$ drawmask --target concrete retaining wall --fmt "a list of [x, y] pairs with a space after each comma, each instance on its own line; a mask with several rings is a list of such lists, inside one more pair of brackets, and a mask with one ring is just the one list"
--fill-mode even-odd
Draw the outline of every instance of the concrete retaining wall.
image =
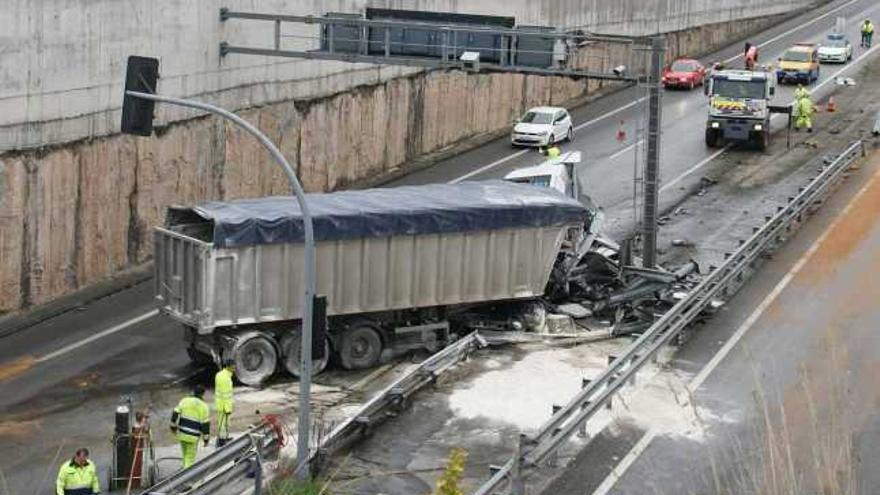
[[[287, 193], [287, 180], [252, 138], [212, 117], [199, 117], [167, 125], [153, 139], [117, 135], [80, 141], [41, 150], [0, 154], [0, 312], [44, 303], [148, 260], [151, 254], [151, 227], [162, 222], [165, 206], [211, 199], [247, 197]], [[467, 138], [506, 128], [526, 107], [547, 103], [558, 104], [591, 94], [599, 88], [598, 83], [512, 74], [471, 74], [438, 71], [416, 73], [312, 100], [270, 104], [238, 112], [270, 135], [296, 168], [308, 191], [332, 190], [391, 171], [426, 153], [435, 152]], [[669, 34], [670, 58], [680, 53], [696, 53], [774, 22], [773, 17], [710, 26]]]

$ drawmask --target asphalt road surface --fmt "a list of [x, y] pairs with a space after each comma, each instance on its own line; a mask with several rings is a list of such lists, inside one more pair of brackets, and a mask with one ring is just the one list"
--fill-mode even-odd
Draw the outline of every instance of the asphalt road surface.
[[[707, 425], [699, 442], [691, 437], [664, 433], [660, 427], [641, 432], [612, 474], [596, 488], [589, 476], [569, 484], [580, 488], [557, 491], [561, 495], [577, 494], [788, 493], [875, 493], [880, 482], [877, 465], [880, 430], [880, 391], [877, 387], [880, 310], [875, 301], [880, 297], [880, 225], [875, 221], [880, 198], [880, 158], [855, 172], [832, 201], [765, 266], [752, 282], [732, 302], [727, 311], [676, 355], [672, 367], [690, 376], [691, 403], [685, 407], [699, 410]], [[583, 457], [570, 466], [569, 472], [590, 472]]]
[[[104, 447], [111, 434], [113, 410], [121, 395], [136, 394], [139, 398], [148, 397], [164, 416], [170, 399], [180, 393], [178, 385], [200, 372], [190, 364], [181, 344], [181, 328], [175, 323], [153, 313], [151, 283], [144, 283], [2, 338], [0, 349], [0, 464], [11, 494], [35, 491], [53, 476], [60, 458], [81, 444], [93, 446], [99, 464], [106, 465], [109, 450]], [[577, 128], [574, 141], [562, 148], [583, 151], [585, 159], [580, 172], [586, 190], [606, 210], [613, 232], [625, 232], [629, 227], [629, 204], [631, 200], [634, 157], [635, 122], [643, 111], [638, 90], [626, 89], [572, 112]], [[688, 193], [688, 186], [699, 179], [699, 170], [721, 151], [707, 150], [703, 143], [703, 128], [706, 116], [706, 100], [701, 92], [665, 92], [663, 106], [662, 202], [669, 205]], [[857, 43], [857, 22], [866, 17], [880, 18], [880, 5], [871, 0], [836, 1], [751, 38], [762, 45], [762, 60], [773, 60], [793, 42], [820, 40], [840, 15], [847, 17], [851, 38]], [[499, 177], [516, 167], [534, 164], [539, 156], [533, 151], [511, 149], [506, 137], [396, 181], [396, 185]], [[738, 42], [704, 60], [709, 61], [728, 59], [737, 64], [742, 45]], [[836, 72], [849, 66], [823, 66], [821, 86], [826, 88]], [[628, 123], [630, 142], [619, 143], [615, 137], [620, 119]], [[782, 87], [775, 103], [787, 103], [791, 98], [791, 88]], [[863, 53], [856, 48], [857, 61]]]

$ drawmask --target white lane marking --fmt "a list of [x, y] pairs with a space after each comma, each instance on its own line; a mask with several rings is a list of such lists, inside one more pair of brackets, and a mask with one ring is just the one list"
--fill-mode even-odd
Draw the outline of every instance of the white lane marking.
[[528, 153], [531, 150], [524, 149], [500, 159], [457, 178], [453, 179], [448, 182], [450, 184], [456, 184], [476, 175], [480, 174], [493, 168], [501, 164]]
[[61, 356], [90, 343], [123, 330], [131, 326], [158, 315], [158, 310], [153, 310], [128, 320], [115, 326], [100, 332], [82, 340], [69, 345], [50, 353], [36, 359], [35, 363], [42, 363]]
[[690, 175], [706, 165], [707, 164], [712, 161], [723, 153], [729, 149], [729, 145], [718, 150], [693, 166], [692, 167], [675, 178], [662, 186], [659, 191], [661, 193], [679, 183], [686, 177]]
[[[837, 71], [829, 77], [822, 81], [811, 89], [811, 94], [833, 81], [843, 73], [857, 66], [866, 57], [880, 47], [880, 45], [876, 45], [863, 53], [848, 64]], [[712, 154], [669, 182], [663, 185], [660, 189], [661, 193], [671, 187], [682, 181], [686, 177], [703, 167], [716, 158], [729, 148], [729, 145]], [[770, 118], [777, 120], [782, 117], [782, 114], [775, 114]], [[620, 154], [621, 154], [629, 149], [623, 149]], [[616, 154], [612, 158], [617, 158]], [[788, 103], [791, 104], [793, 100]]]
[[[786, 31], [758, 45], [759, 48], [775, 42], [789, 35], [832, 15], [837, 12], [862, 0], [851, 0], [815, 18]], [[739, 58], [744, 57], [742, 53], [724, 60], [725, 63], [729, 63]]]
[[711, 373], [729, 353], [783, 291], [824, 243], [830, 234], [850, 212], [854, 206], [869, 189], [878, 177], [876, 172], [850, 201], [842, 211], [821, 235], [799, 259], [761, 303], [740, 326], [734, 334], [716, 354], [697, 376], [687, 385], [691, 392], [695, 391], [701, 386]]
[[594, 492], [593, 495], [606, 495], [623, 476], [626, 472], [638, 458], [647, 448], [651, 442], [657, 435], [657, 429], [651, 429], [639, 440], [621, 461], [617, 464]]
[[[758, 45], [760, 48], [773, 43], [795, 32], [805, 28], [861, 0], [851, 0], [815, 18], [776, 36]], [[527, 150], [522, 150], [498, 160], [466, 174], [462, 176], [449, 181], [450, 184], [455, 184], [492, 169], [517, 157], [521, 156], [527, 152]], [[634, 101], [610, 111], [591, 120], [573, 127], [573, 131], [578, 131], [603, 120], [632, 107], [646, 100], [646, 97], [642, 97]], [[729, 63], [743, 56], [742, 53], [724, 60], [725, 63]], [[622, 155], [627, 148], [618, 153]], [[814, 89], [819, 89], [819, 85]], [[615, 153], [615, 158], [619, 155]]]
[[[455, 184], [492, 169], [500, 165], [529, 152], [528, 148], [516, 152], [470, 172], [462, 176], [453, 179], [448, 182], [450, 184]], [[578, 131], [599, 122], [625, 110], [637, 105], [647, 99], [643, 97], [603, 114], [591, 120], [578, 125], [572, 128], [573, 132]]]
[[829, 77], [815, 86], [810, 91], [811, 94], [822, 87], [836, 79], [840, 75], [856, 66], [867, 56], [875, 51], [880, 45], [876, 45], [864, 52], [858, 57], [837, 71]]
[[[777, 35], [758, 45], [760, 47], [764, 47], [808, 26], [812, 25], [861, 0], [851, 0], [844, 4], [840, 5], [817, 17], [789, 30]], [[466, 174], [449, 181], [450, 184], [457, 184], [474, 176], [490, 170], [513, 159], [523, 155], [529, 151], [522, 150], [500, 159]], [[625, 110], [633, 107], [646, 100], [646, 97], [642, 97], [627, 104], [605, 113], [593, 119], [578, 125], [573, 128], [574, 131], [578, 131], [608, 118]], [[737, 59], [742, 57], [742, 53], [726, 59], [723, 63], [730, 63]], [[626, 153], [627, 148], [625, 148], [611, 156], [615, 158]], [[693, 169], [687, 173], [690, 173], [706, 164], [701, 162], [700, 166]], [[676, 182], [682, 178], [683, 177], [677, 177]], [[814, 89], [818, 89], [822, 86], [821, 84]], [[831, 77], [836, 77], [841, 71]], [[858, 62], [857, 58], [853, 63]], [[869, 52], [865, 52], [863, 56]]]
[[591, 120], [578, 125], [573, 128], [574, 131], [578, 131], [614, 115], [624, 110], [628, 109], [641, 103], [648, 99], [645, 97], [641, 97], [629, 103], [618, 108], [605, 113]]
[[[767, 310], [824, 243], [828, 237], [859, 201], [877, 179], [879, 173], [875, 173], [850, 201], [836, 218], [797, 261], [794, 265], [763, 300], [699, 373], [688, 383], [688, 388], [692, 393], [696, 391]], [[651, 428], [633, 447], [593, 493], [593, 495], [606, 495], [647, 448], [653, 439], [661, 433], [655, 428]]]
[[[759, 47], [763, 47], [779, 40], [797, 31], [805, 28], [861, 0], [850, 0], [850, 1], [835, 8], [826, 13], [807, 22], [784, 32], [758, 45]], [[498, 160], [476, 170], [462, 176], [448, 182], [454, 184], [494, 168], [514, 158], [521, 156], [528, 151], [523, 150]], [[589, 126], [606, 119], [614, 115], [639, 104], [647, 99], [644, 96], [636, 100], [591, 120], [574, 127], [572, 131], [578, 131]], [[725, 63], [729, 63], [743, 56], [741, 53], [725, 60]], [[625, 148], [611, 156], [615, 158], [625, 153], [629, 148]], [[821, 85], [814, 88], [818, 89]], [[836, 77], [840, 71], [834, 77]]]
[[605, 159], [610, 161], [615, 159], [627, 153], [635, 148], [635, 147], [644, 143], [644, 139], [641, 139], [635, 143], [629, 145], [619, 150]]

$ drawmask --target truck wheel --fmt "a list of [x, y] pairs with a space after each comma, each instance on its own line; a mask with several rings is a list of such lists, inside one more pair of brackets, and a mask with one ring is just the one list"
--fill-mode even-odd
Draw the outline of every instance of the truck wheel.
[[[281, 341], [281, 347], [283, 354], [283, 364], [286, 370], [294, 377], [300, 378], [300, 363], [301, 333], [297, 331], [288, 334], [283, 337]], [[312, 361], [312, 376], [316, 375], [325, 370], [328, 364], [331, 350], [329, 342], [326, 338], [324, 341], [324, 358]]]
[[339, 341], [338, 351], [340, 363], [343, 368], [350, 370], [370, 368], [376, 365], [380, 358], [382, 350], [382, 340], [376, 329], [366, 324], [361, 324], [351, 327], [342, 332]]
[[[749, 142], [755, 145], [756, 148], [761, 151], [765, 151], [770, 143], [770, 135], [769, 131], [765, 130], [756, 132], [754, 131], [750, 132], [749, 137]], [[769, 127], [769, 122], [764, 125]]]
[[705, 139], [706, 145], [710, 148], [716, 148], [718, 145], [718, 140], [717, 133], [711, 129], [707, 129], [705, 133]]
[[259, 386], [275, 372], [278, 362], [278, 356], [275, 344], [270, 337], [258, 332], [254, 332], [238, 338], [232, 349], [231, 356], [235, 370], [235, 376], [243, 383], [250, 386]]
[[535, 302], [525, 304], [521, 311], [521, 320], [524, 325], [526, 331], [533, 332], [542, 332], [545, 327], [547, 315], [547, 311], [544, 305], [540, 303]]

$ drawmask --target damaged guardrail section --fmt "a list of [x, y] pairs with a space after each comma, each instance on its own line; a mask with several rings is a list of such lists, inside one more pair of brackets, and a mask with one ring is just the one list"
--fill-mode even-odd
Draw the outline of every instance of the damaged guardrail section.
[[328, 457], [367, 434], [371, 428], [406, 407], [410, 397], [424, 386], [435, 381], [437, 377], [467, 357], [471, 351], [479, 347], [486, 347], [487, 343], [477, 332], [473, 332], [436, 353], [400, 377], [363, 405], [358, 411], [332, 430], [311, 455], [312, 465], [317, 470]]
[[[226, 484], [249, 476], [254, 478], [254, 493], [259, 494], [263, 479], [263, 459], [277, 454], [284, 443], [283, 426], [278, 417], [267, 417], [263, 422], [185, 470], [180, 471], [144, 491], [141, 495], [212, 494]], [[320, 469], [321, 462], [341, 449], [367, 434], [369, 430], [405, 407], [413, 394], [464, 359], [475, 349], [487, 346], [486, 342], [476, 331], [444, 348], [408, 371], [361, 407], [358, 411], [336, 427], [320, 441], [318, 448], [310, 452], [310, 465], [316, 471]]]
[[239, 437], [184, 470], [179, 471], [168, 478], [145, 490], [141, 495], [169, 495], [186, 493], [190, 495], [206, 495], [215, 493], [224, 485], [234, 480], [252, 475], [257, 494], [262, 483], [262, 467], [264, 459], [278, 453], [284, 441], [281, 425], [277, 417], [266, 417], [259, 425], [252, 428]]
[[780, 206], [774, 215], [734, 252], [727, 255], [726, 261], [707, 276], [683, 299], [661, 317], [627, 349], [625, 353], [614, 361], [596, 378], [537, 430], [533, 436], [520, 435], [513, 457], [503, 466], [493, 470], [493, 476], [475, 491], [473, 495], [490, 495], [506, 485], [507, 492], [516, 495], [525, 495], [525, 486], [523, 472], [525, 468], [536, 467], [546, 460], [589, 420], [608, 403], [630, 378], [662, 348], [691, 323], [719, 296], [724, 296], [743, 280], [747, 273], [760, 256], [779, 244], [790, 229], [802, 220], [804, 214], [832, 188], [856, 159], [865, 154], [863, 141], [853, 143], [834, 160], [823, 165], [819, 174], [795, 196], [789, 198], [786, 206]]

